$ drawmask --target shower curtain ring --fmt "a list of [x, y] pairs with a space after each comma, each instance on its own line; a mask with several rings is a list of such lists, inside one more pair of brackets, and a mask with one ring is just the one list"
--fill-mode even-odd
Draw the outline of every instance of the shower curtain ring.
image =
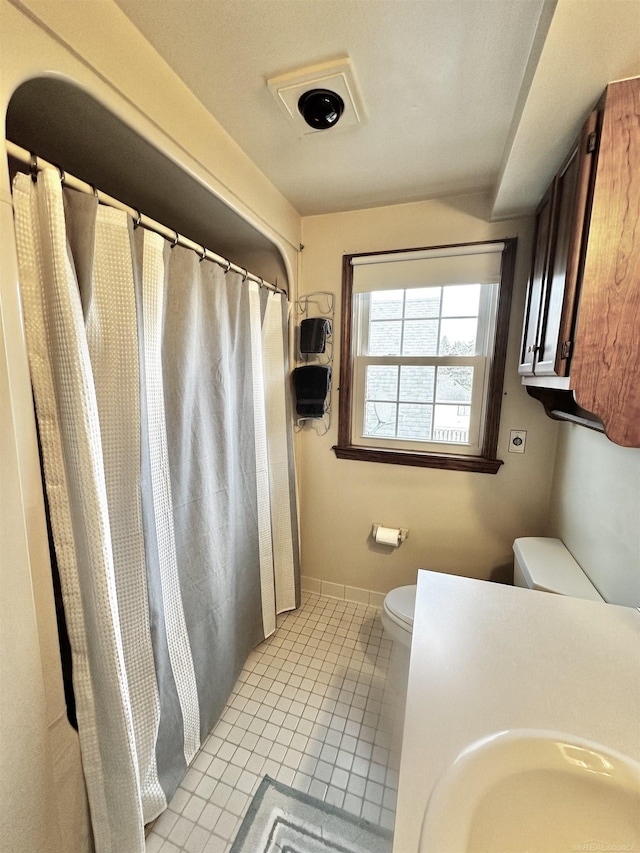
[[66, 178], [66, 175], [64, 169], [58, 165], [56, 163], [56, 167], [59, 173], [60, 181], [62, 186], [64, 187]]
[[175, 235], [174, 239], [171, 243], [170, 248], [173, 249], [175, 248], [179, 241], [179, 233], [176, 231], [174, 231]]
[[204, 261], [206, 258], [206, 249], [203, 245], [201, 248], [202, 249], [202, 253], [199, 258], [200, 262]]
[[134, 230], [138, 228], [140, 226], [141, 222], [141, 213], [140, 211], [136, 209], [136, 213], [137, 215], [133, 225]]
[[264, 286], [264, 279], [261, 277], [259, 277], [259, 287], [262, 289]]
[[245, 283], [249, 274], [248, 271], [248, 269], [244, 269], [244, 274], [242, 278], [242, 282]]
[[92, 190], [93, 194], [96, 199], [99, 199], [98, 191], [96, 187], [93, 183], [91, 183], [89, 184]]
[[32, 182], [37, 183], [38, 165], [38, 159], [35, 153], [31, 152], [30, 159], [30, 173]]
[[229, 260], [227, 260], [227, 266], [224, 272], [225, 276], [230, 270], [231, 266], [231, 261]]

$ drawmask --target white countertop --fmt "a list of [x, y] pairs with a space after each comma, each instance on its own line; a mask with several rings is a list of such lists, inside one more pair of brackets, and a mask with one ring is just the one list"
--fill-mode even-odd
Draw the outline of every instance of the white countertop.
[[594, 741], [640, 761], [640, 613], [634, 609], [431, 572], [419, 571], [393, 853], [417, 853], [422, 821], [431, 790], [439, 777], [465, 747], [486, 735], [512, 728], [547, 729]]

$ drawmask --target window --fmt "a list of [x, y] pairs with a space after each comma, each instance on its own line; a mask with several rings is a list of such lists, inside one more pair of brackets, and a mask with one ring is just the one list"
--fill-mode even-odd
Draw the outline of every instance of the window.
[[364, 255], [346, 255], [343, 260], [343, 331], [341, 361], [339, 439], [335, 449], [337, 457], [495, 473], [502, 463], [496, 459], [498, 427], [516, 240], [511, 239], [498, 243], [471, 244]]

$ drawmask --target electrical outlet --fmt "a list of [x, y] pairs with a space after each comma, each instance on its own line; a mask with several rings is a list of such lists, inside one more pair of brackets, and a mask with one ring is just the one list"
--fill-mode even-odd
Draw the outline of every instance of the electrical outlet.
[[526, 441], [526, 430], [511, 430], [510, 435], [508, 451], [514, 453], [519, 453], [524, 454]]

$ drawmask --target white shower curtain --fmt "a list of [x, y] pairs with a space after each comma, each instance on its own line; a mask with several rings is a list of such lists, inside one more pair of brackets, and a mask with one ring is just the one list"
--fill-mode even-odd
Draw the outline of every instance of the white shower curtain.
[[248, 651], [275, 629], [275, 613], [295, 607], [299, 597], [296, 514], [290, 418], [287, 414], [286, 304], [280, 295], [257, 287], [180, 247], [173, 249], [158, 235], [138, 229], [124, 213], [98, 205], [96, 198], [61, 189], [57, 174], [45, 170], [36, 182], [19, 173], [14, 182], [14, 206], [23, 310], [55, 555], [71, 647], [77, 719], [97, 853], [144, 853], [144, 825], [162, 811], [225, 702]]

